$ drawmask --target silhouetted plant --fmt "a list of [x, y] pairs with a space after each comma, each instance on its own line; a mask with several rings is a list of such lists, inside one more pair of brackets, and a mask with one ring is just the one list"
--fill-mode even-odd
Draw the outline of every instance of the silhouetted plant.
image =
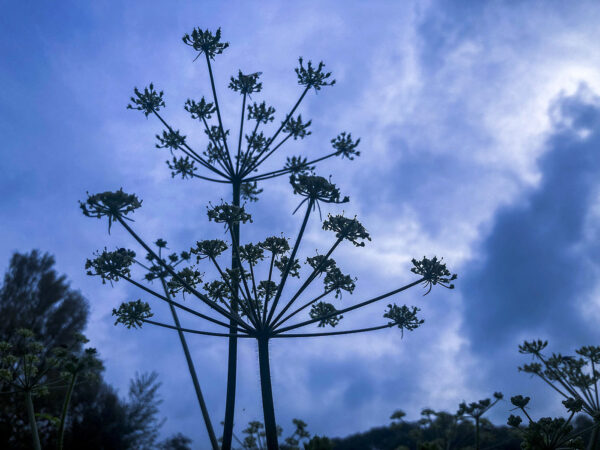
[[[540, 378], [564, 398], [563, 404], [571, 414], [570, 419], [563, 425], [566, 427], [575, 413], [582, 412], [588, 415], [595, 422], [588, 448], [593, 449], [598, 448], [600, 421], [600, 407], [598, 385], [600, 377], [597, 366], [600, 362], [600, 346], [583, 346], [575, 352], [582, 357], [567, 356], [553, 353], [549, 358], [541, 352], [547, 347], [548, 341], [537, 340], [529, 342], [525, 341], [523, 345], [519, 345], [519, 353], [532, 355], [534, 362], [519, 367], [519, 371], [532, 374]], [[546, 420], [542, 427], [553, 429], [557, 427], [556, 423]], [[527, 402], [519, 395], [516, 400]], [[551, 419], [555, 421], [562, 419]]]
[[499, 392], [495, 392], [493, 395], [494, 399], [493, 401], [489, 398], [488, 398], [467, 404], [464, 402], [459, 404], [459, 408], [456, 415], [461, 418], [469, 418], [474, 420], [475, 424], [475, 439], [476, 449], [479, 450], [480, 446], [480, 424], [482, 416], [501, 400], [503, 398], [503, 394]]
[[[241, 447], [239, 450], [265, 450], [267, 446], [265, 428], [263, 423], [259, 421], [251, 421], [242, 432], [244, 436], [243, 439], [238, 438], [234, 433], [233, 437]], [[301, 420], [293, 418], [292, 422], [295, 428], [291, 435], [284, 439], [283, 443], [279, 444], [281, 450], [300, 450], [300, 445], [304, 442], [305, 449], [311, 434], [307, 430], [307, 424]], [[282, 435], [283, 430], [278, 425], [277, 430], [278, 437]]]
[[[16, 333], [16, 339], [12, 342], [0, 341], [0, 382], [9, 386], [13, 393], [18, 393], [24, 396], [34, 448], [41, 450], [41, 446], [33, 401], [35, 397], [47, 395], [50, 387], [56, 387], [62, 385], [66, 380], [69, 384], [64, 401], [60, 420], [46, 414], [45, 418], [55, 422], [58, 426], [58, 448], [62, 449], [66, 416], [76, 379], [92, 372], [102, 364], [95, 356], [95, 349], [86, 349], [82, 355], [74, 353], [72, 349], [64, 347], [55, 348], [50, 357], [42, 343], [35, 339], [34, 333], [28, 329], [19, 329]], [[87, 342], [86, 338], [80, 335], [77, 341]], [[60, 376], [51, 377], [58, 369]]]
[[[166, 259], [154, 249], [136, 233], [125, 216], [142, 205], [137, 196], [120, 191], [91, 195], [80, 206], [85, 215], [92, 217], [107, 217], [109, 226], [118, 221], [147, 253], [147, 282], [159, 277], [164, 291], [160, 293], [133, 279], [129, 268], [135, 263], [142, 265], [131, 250], [104, 251], [85, 264], [91, 273], [111, 282], [123, 279], [171, 306], [175, 325], [152, 320], [150, 306], [140, 300], [115, 308], [116, 322], [134, 328], [146, 323], [177, 330], [184, 346], [184, 332], [229, 338], [228, 380], [223, 440], [223, 449], [231, 448], [235, 394], [237, 338], [252, 338], [258, 341], [261, 386], [267, 445], [270, 449], [278, 447], [270, 374], [269, 339], [342, 335], [395, 327], [412, 331], [424, 322], [417, 317], [418, 308], [389, 304], [383, 316], [389, 320], [386, 324], [344, 331], [292, 333], [296, 329], [316, 324], [320, 327], [337, 326], [346, 314], [420, 284], [424, 285], [428, 293], [435, 284], [452, 289], [455, 277], [437, 257], [413, 260], [412, 272], [419, 276], [416, 280], [397, 289], [341, 309], [322, 299], [331, 294], [340, 297], [343, 290], [352, 294], [356, 279], [341, 272], [331, 255], [344, 240], [362, 248], [371, 236], [357, 219], [328, 214], [322, 229], [335, 232], [335, 241], [326, 253], [306, 258], [311, 271], [294, 294], [285, 294], [284, 289], [291, 276], [301, 278], [301, 267], [298, 252], [311, 213], [325, 203], [340, 204], [349, 201], [330, 180], [315, 175], [313, 171], [317, 163], [334, 156], [353, 159], [360, 154], [356, 149], [360, 140], [345, 132], [331, 140], [333, 151], [313, 160], [300, 156], [289, 158], [282, 169], [257, 173], [263, 163], [290, 138], [303, 139], [311, 133], [307, 129], [311, 122], [293, 115], [311, 88], [317, 91], [334, 83], [322, 62], [315, 65], [300, 58], [296, 73], [303, 90], [298, 100], [273, 134], [268, 138], [258, 129], [274, 120], [274, 109], [264, 103], [247, 105], [248, 96], [262, 91], [259, 72], [232, 77], [229, 87], [242, 95], [241, 119], [236, 147], [229, 147], [229, 130], [224, 128], [211, 63], [230, 44], [221, 42], [221, 33], [195, 29], [182, 40], [206, 59], [213, 98], [186, 101], [185, 109], [203, 126], [208, 139], [206, 150], [202, 154], [192, 149], [186, 137], [169, 125], [159, 112], [165, 105], [162, 91], [157, 92], [152, 84], [142, 91], [135, 89], [129, 108], [155, 115], [166, 129], [158, 136], [158, 147], [183, 154], [166, 163], [174, 175], [232, 185], [232, 202], [208, 207], [208, 220], [223, 225], [229, 236], [229, 243], [222, 240], [202, 240], [181, 256], [175, 255]], [[297, 208], [305, 207], [303, 220], [292, 248], [285, 237], [272, 236], [256, 244], [241, 244], [240, 225], [253, 221], [240, 200], [255, 201], [260, 192], [257, 183], [289, 174], [293, 192], [303, 198]], [[224, 332], [181, 328], [174, 309], [180, 309], [218, 326], [226, 328]], [[292, 311], [288, 311], [313, 282], [321, 276], [324, 283], [324, 292]], [[176, 295], [192, 295], [227, 323], [172, 300]], [[189, 259], [193, 255], [198, 265], [202, 259], [211, 264], [219, 275], [217, 279], [204, 282], [203, 275]], [[295, 323], [289, 320], [309, 307], [309, 319]], [[231, 266], [221, 265], [219, 256], [231, 248]], [[248, 120], [255, 122], [252, 132], [244, 135], [245, 112]], [[210, 172], [211, 177], [199, 174], [200, 166]], [[183, 259], [187, 265], [179, 270], [174, 269]], [[216, 113], [217, 125], [209, 122]]]

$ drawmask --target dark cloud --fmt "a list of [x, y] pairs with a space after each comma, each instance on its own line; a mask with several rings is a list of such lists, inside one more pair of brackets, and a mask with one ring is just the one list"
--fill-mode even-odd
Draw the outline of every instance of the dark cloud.
[[600, 183], [600, 103], [597, 97], [590, 96], [588, 89], [583, 87], [573, 96], [559, 99], [551, 110], [554, 121], [554, 133], [547, 139], [546, 151], [539, 161], [541, 180], [538, 186], [528, 192], [516, 203], [499, 211], [488, 236], [481, 245], [481, 257], [466, 266], [460, 288], [465, 299], [465, 330], [471, 342], [472, 350], [484, 360], [491, 372], [487, 382], [508, 384], [503, 379], [507, 374], [514, 383], [520, 381], [515, 375], [516, 365], [523, 362], [515, 346], [523, 339], [544, 338], [550, 340], [551, 350], [572, 351], [582, 345], [598, 344], [597, 331], [584, 320], [581, 307], [597, 282], [593, 277], [593, 270], [600, 262], [598, 243], [586, 241], [587, 220], [593, 202], [598, 200], [597, 194]]

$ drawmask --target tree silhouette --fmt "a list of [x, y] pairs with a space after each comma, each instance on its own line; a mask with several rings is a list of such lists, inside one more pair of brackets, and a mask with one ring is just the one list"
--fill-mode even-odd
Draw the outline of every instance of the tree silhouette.
[[[129, 215], [142, 205], [137, 196], [120, 190], [89, 195], [80, 205], [85, 216], [108, 219], [109, 232], [113, 223], [119, 223], [146, 252], [145, 262], [136, 257], [135, 251], [122, 248], [114, 251], [103, 250], [85, 264], [89, 274], [111, 282], [122, 279], [138, 287], [145, 293], [171, 305], [174, 325], [151, 319], [152, 313], [149, 304], [141, 300], [125, 303], [113, 312], [117, 322], [135, 328], [147, 323], [178, 331], [184, 344], [183, 332], [229, 338], [228, 378], [223, 440], [223, 449], [231, 448], [235, 394], [237, 338], [257, 339], [266, 440], [268, 449], [278, 448], [276, 424], [270, 372], [269, 343], [271, 339], [344, 335], [396, 327], [412, 331], [424, 322], [417, 317], [419, 308], [389, 304], [383, 315], [388, 322], [363, 328], [338, 331], [294, 331], [311, 325], [336, 327], [345, 315], [420, 284], [424, 285], [428, 293], [435, 284], [452, 289], [455, 277], [437, 257], [413, 260], [412, 272], [417, 276], [413, 282], [341, 309], [323, 300], [328, 296], [341, 297], [342, 291], [353, 293], [356, 279], [343, 273], [331, 257], [336, 248], [345, 241], [362, 248], [371, 236], [357, 219], [328, 214], [322, 229], [334, 232], [335, 238], [326, 253], [307, 256], [308, 274], [302, 279], [299, 250], [311, 214], [323, 204], [341, 204], [349, 201], [331, 181], [315, 174], [316, 164], [335, 155], [352, 160], [360, 154], [357, 150], [360, 139], [354, 140], [350, 133], [343, 132], [331, 140], [332, 151], [312, 160], [302, 156], [289, 157], [281, 169], [261, 172], [261, 165], [289, 140], [306, 138], [311, 123], [294, 114], [310, 90], [318, 91], [335, 83], [321, 61], [316, 65], [301, 58], [295, 71], [302, 90], [299, 98], [270, 137], [258, 129], [274, 121], [275, 110], [264, 102], [247, 105], [250, 95], [261, 92], [260, 72], [245, 74], [241, 72], [230, 80], [229, 87], [243, 96], [237, 145], [230, 147], [229, 130], [225, 129], [217, 96], [211, 61], [230, 45], [221, 41], [220, 29], [214, 33], [196, 28], [182, 40], [197, 52], [196, 59], [203, 55], [207, 65], [212, 95], [211, 100], [187, 101], [184, 108], [203, 126], [208, 139], [206, 150], [200, 153], [192, 149], [185, 136], [168, 124], [159, 112], [165, 107], [162, 91], [157, 91], [152, 84], [142, 90], [135, 89], [128, 108], [142, 111], [145, 116], [154, 115], [166, 128], [158, 138], [157, 148], [168, 148], [174, 156], [167, 164], [174, 176], [230, 184], [232, 188], [232, 201], [208, 207], [208, 219], [225, 227], [230, 240], [208, 239], [199, 241], [188, 251], [163, 255], [166, 242], [160, 238], [152, 247], [133, 229]], [[240, 226], [253, 221], [241, 201], [255, 201], [261, 191], [258, 182], [289, 175], [293, 193], [302, 198], [296, 210], [303, 208], [303, 219], [292, 246], [284, 236], [271, 236], [258, 243], [241, 243]], [[181, 328], [175, 310], [183, 311], [220, 327], [221, 331]], [[289, 311], [319, 276], [323, 278], [323, 291], [297, 308]], [[174, 300], [178, 295], [191, 295], [209, 308], [206, 314]], [[162, 293], [136, 280], [132, 270], [135, 265], [145, 270], [145, 281], [161, 280]], [[210, 264], [219, 276], [205, 283], [196, 265], [203, 260]], [[220, 263], [221, 255], [231, 248], [230, 266]], [[308, 320], [291, 320], [309, 307]], [[251, 134], [244, 134], [245, 120], [254, 122]], [[300, 286], [289, 293], [290, 280], [297, 277]], [[210, 421], [205, 414], [205, 423], [210, 427]], [[216, 115], [216, 125], [209, 122]]]

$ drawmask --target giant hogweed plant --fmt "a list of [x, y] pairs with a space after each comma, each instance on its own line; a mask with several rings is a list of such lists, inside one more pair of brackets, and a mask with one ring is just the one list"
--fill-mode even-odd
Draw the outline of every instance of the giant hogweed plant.
[[[269, 343], [272, 339], [332, 336], [366, 332], [395, 327], [411, 332], [425, 322], [417, 316], [418, 308], [390, 303], [383, 315], [385, 323], [362, 328], [339, 331], [317, 331], [311, 327], [336, 327], [345, 315], [421, 284], [429, 291], [435, 284], [451, 289], [455, 277], [437, 257], [413, 260], [414, 281], [390, 291], [339, 309], [326, 300], [331, 296], [340, 298], [343, 291], [353, 293], [356, 280], [339, 269], [331, 254], [345, 241], [362, 248], [370, 235], [357, 219], [331, 213], [322, 224], [323, 229], [335, 233], [330, 249], [305, 258], [305, 271], [300, 263], [301, 243], [311, 215], [324, 204], [341, 204], [349, 201], [332, 181], [314, 174], [317, 163], [336, 156], [352, 160], [360, 154], [350, 133], [343, 132], [331, 140], [333, 150], [311, 160], [302, 155], [288, 157], [282, 168], [277, 170], [262, 170], [262, 165], [291, 138], [302, 139], [309, 135], [310, 122], [294, 115], [307, 94], [335, 84], [322, 62], [316, 65], [299, 58], [299, 67], [295, 69], [302, 90], [299, 98], [273, 133], [266, 137], [266, 125], [274, 121], [275, 109], [264, 102], [248, 104], [251, 95], [261, 92], [260, 73], [244, 74], [240, 71], [228, 85], [243, 97], [238, 138], [230, 141], [230, 131], [224, 127], [211, 62], [230, 45], [221, 41], [221, 33], [196, 29], [182, 40], [197, 52], [196, 60], [203, 55], [209, 72], [211, 99], [187, 100], [185, 108], [204, 129], [207, 139], [206, 149], [201, 152], [194, 150], [186, 137], [168, 123], [160, 112], [165, 106], [162, 91], [157, 91], [152, 84], [142, 90], [135, 89], [128, 107], [156, 117], [166, 129], [159, 135], [157, 147], [169, 149], [173, 156], [167, 163], [174, 176], [232, 185], [232, 200], [208, 207], [208, 220], [224, 226], [228, 239], [207, 239], [198, 241], [189, 250], [165, 255], [166, 242], [160, 239], [152, 245], [135, 231], [129, 215], [142, 206], [138, 197], [121, 190], [90, 195], [79, 205], [86, 216], [107, 219], [109, 228], [115, 223], [121, 225], [145, 252], [145, 259], [141, 259], [130, 249], [103, 250], [85, 264], [89, 274], [100, 276], [103, 282], [124, 280], [138, 287], [148, 296], [166, 302], [170, 307], [174, 324], [154, 320], [149, 303], [141, 300], [124, 303], [113, 312], [117, 322], [134, 329], [145, 323], [177, 331], [185, 351], [200, 403], [203, 401], [184, 335], [188, 333], [227, 338], [229, 343], [227, 393], [222, 448], [231, 449], [235, 395], [237, 340], [243, 338], [257, 341], [267, 448], [278, 448], [275, 415], [270, 372]], [[241, 243], [240, 227], [253, 221], [241, 200], [255, 201], [262, 190], [258, 183], [283, 176], [289, 177], [293, 193], [302, 198], [295, 212], [302, 209], [303, 219], [294, 240], [272, 235], [257, 243]], [[184, 312], [221, 329], [216, 332], [202, 327], [190, 329], [181, 327], [177, 312]], [[320, 277], [324, 284], [318, 295], [306, 297], [310, 286]], [[217, 448], [208, 414], [204, 405], [203, 412], [213, 448]], [[207, 264], [217, 276], [209, 281], [199, 269], [199, 264]], [[177, 301], [185, 295], [194, 298], [203, 309]], [[159, 280], [161, 289], [157, 290], [144, 283]], [[141, 271], [139, 279], [132, 271], [134, 267]], [[306, 319], [298, 320], [300, 313], [307, 314]], [[294, 277], [299, 279], [296, 283], [288, 283]]]
[[584, 346], [575, 351], [579, 357], [553, 353], [550, 357], [542, 352], [548, 346], [548, 341], [537, 340], [535, 341], [526, 341], [518, 347], [520, 353], [532, 356], [533, 362], [519, 367], [519, 371], [528, 373], [541, 379], [564, 399], [562, 403], [569, 413], [569, 419], [544, 417], [535, 422], [525, 409], [531, 398], [518, 395], [511, 398], [511, 402], [528, 420], [528, 427], [520, 427], [523, 420], [520, 416], [511, 415], [508, 420], [508, 424], [522, 431], [524, 442], [524, 448], [542, 448], [546, 449], [565, 448], [583, 448], [583, 442], [580, 435], [590, 430], [585, 429], [577, 433], [572, 433], [573, 429], [571, 422], [575, 414], [582, 413], [590, 417], [593, 422], [591, 435], [587, 448], [589, 450], [599, 449], [600, 431], [600, 408], [598, 384], [600, 373], [597, 368], [600, 363], [600, 346]]

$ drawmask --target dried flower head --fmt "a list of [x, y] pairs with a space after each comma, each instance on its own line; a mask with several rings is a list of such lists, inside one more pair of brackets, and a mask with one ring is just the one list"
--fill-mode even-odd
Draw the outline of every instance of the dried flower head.
[[312, 122], [311, 120], [303, 124], [301, 115], [298, 115], [297, 119], [290, 117], [287, 122], [282, 131], [291, 135], [295, 141], [299, 138], [303, 139], [312, 133], [306, 129], [308, 129]]
[[167, 131], [163, 131], [161, 136], [157, 134], [156, 137], [160, 144], [156, 144], [156, 148], [168, 148], [171, 150], [175, 150], [179, 148], [185, 144], [185, 140], [186, 136], [181, 136], [178, 130], [171, 130]]
[[136, 96], [130, 98], [132, 104], [127, 104], [127, 109], [131, 109], [143, 111], [146, 117], [151, 113], [159, 111], [161, 107], [165, 107], [165, 103], [163, 99], [163, 91], [157, 92], [155, 91], [152, 83], [150, 83], [149, 87], [144, 88], [144, 93], [140, 92], [137, 88], [134, 88], [134, 95]]
[[209, 120], [216, 111], [215, 105], [211, 102], [207, 102], [203, 96], [199, 102], [189, 99], [187, 99], [184, 107], [186, 111], [188, 111], [193, 119], [204, 120]]
[[93, 217], [100, 218], [106, 216], [109, 222], [109, 233], [112, 222], [118, 218], [122, 218], [129, 213], [141, 207], [142, 201], [138, 199], [135, 194], [126, 194], [122, 188], [114, 192], [108, 191], [101, 193], [90, 195], [88, 192], [88, 197], [85, 202], [79, 202], [80, 207], [84, 215], [88, 217]]
[[194, 28], [191, 34], [185, 34], [182, 39], [185, 44], [190, 46], [199, 53], [197, 57], [204, 53], [209, 58], [214, 60], [215, 55], [223, 53], [224, 50], [229, 47], [229, 43], [225, 42], [221, 42], [221, 30], [219, 27], [214, 34], [208, 30], [203, 30], [199, 28]]
[[345, 239], [351, 242], [358, 247], [362, 247], [366, 244], [363, 242], [359, 242], [359, 240], [371, 240], [370, 236], [364, 227], [356, 218], [350, 219], [340, 215], [332, 216], [330, 213], [327, 220], [323, 224], [323, 230], [330, 230], [335, 232], [338, 239]]
[[267, 107], [264, 101], [259, 104], [255, 103], [247, 107], [248, 113], [248, 120], [256, 120], [259, 124], [261, 123], [266, 124], [274, 120], [275, 108], [271, 107], [272, 106]]
[[421, 275], [424, 279], [424, 284], [429, 288], [425, 295], [429, 293], [434, 285], [439, 285], [449, 289], [454, 289], [454, 284], [450, 283], [457, 278], [457, 274], [453, 274], [446, 268], [446, 264], [442, 262], [442, 259], [437, 260], [437, 256], [430, 259], [424, 256], [422, 260], [418, 261], [415, 259], [411, 259], [414, 266], [410, 271], [416, 274]]
[[260, 92], [262, 88], [262, 83], [258, 82], [258, 79], [263, 72], [258, 72], [246, 75], [243, 74], [240, 69], [237, 78], [231, 77], [229, 87], [231, 89], [242, 94], [248, 95], [256, 92]]
[[355, 157], [360, 156], [360, 152], [356, 151], [356, 147], [360, 144], [360, 138], [353, 142], [352, 140], [351, 133], [342, 132], [335, 138], [331, 140], [332, 146], [337, 152], [337, 154], [347, 158], [353, 161]]
[[343, 317], [343, 315], [334, 315], [338, 311], [332, 304], [325, 302], [320, 301], [312, 306], [309, 314], [312, 319], [321, 319], [319, 323], [318, 322], [318, 327], [324, 327], [328, 325], [335, 327]]
[[119, 309], [113, 309], [112, 314], [117, 318], [114, 325], [121, 324], [125, 325], [128, 329], [132, 328], [138, 328], [142, 326], [143, 322], [153, 316], [149, 304], [138, 299], [138, 300], [120, 304]]
[[191, 253], [197, 256], [197, 261], [206, 258], [214, 259], [228, 249], [226, 242], [218, 239], [213, 240], [208, 240], [198, 241], [195, 247], [190, 250]]
[[312, 62], [308, 61], [306, 69], [303, 64], [303, 58], [299, 57], [299, 67], [295, 69], [295, 71], [298, 77], [298, 83], [307, 87], [308, 88], [314, 88], [316, 92], [325, 86], [331, 86], [335, 84], [336, 80], [326, 81], [331, 76], [331, 72], [323, 72], [324, 63], [320, 62], [317, 67], [313, 67]]
[[222, 204], [208, 208], [208, 216], [210, 221], [214, 221], [217, 223], [224, 223], [227, 229], [237, 223], [253, 222], [250, 214], [246, 213], [243, 206], [237, 206], [226, 203], [222, 203]]
[[88, 275], [93, 276], [100, 276], [103, 284], [107, 281], [117, 281], [122, 277], [130, 277], [130, 267], [135, 261], [135, 252], [124, 248], [120, 248], [115, 251], [107, 251], [106, 247], [101, 253], [95, 252], [96, 258], [91, 260], [87, 259], [85, 266]]
[[402, 335], [404, 330], [412, 331], [424, 323], [424, 319], [418, 319], [417, 314], [420, 309], [414, 306], [409, 308], [405, 305], [401, 306], [401, 307], [395, 304], [388, 304], [388, 309], [382, 317], [390, 319], [389, 325], [396, 325], [401, 329]]

